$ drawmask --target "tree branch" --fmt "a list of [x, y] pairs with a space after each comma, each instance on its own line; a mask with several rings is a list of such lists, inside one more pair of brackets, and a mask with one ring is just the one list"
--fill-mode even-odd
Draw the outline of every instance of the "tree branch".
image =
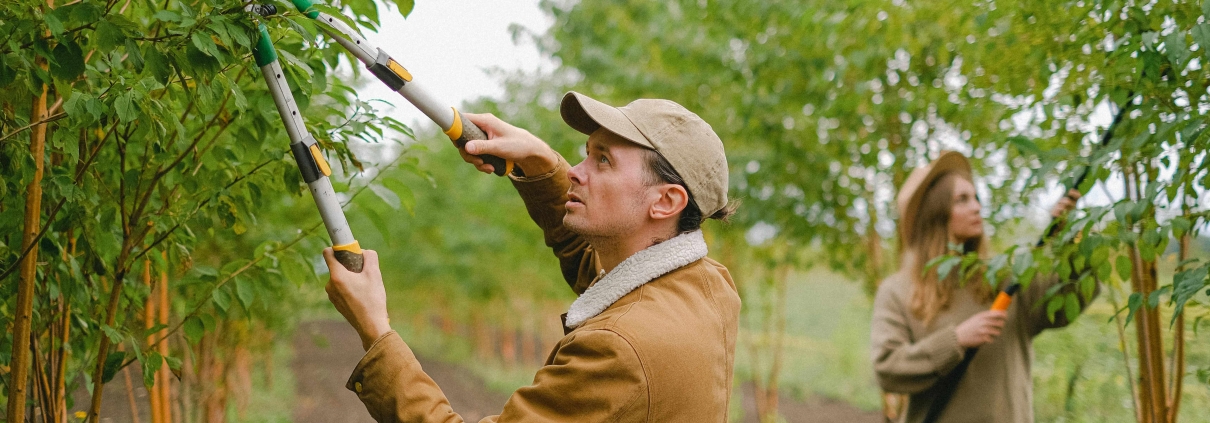
[[64, 118], [67, 116], [65, 112], [61, 112], [49, 116], [36, 122], [31, 123], [0, 137], [0, 141], [4, 141], [4, 140], [36, 126], [56, 121]]

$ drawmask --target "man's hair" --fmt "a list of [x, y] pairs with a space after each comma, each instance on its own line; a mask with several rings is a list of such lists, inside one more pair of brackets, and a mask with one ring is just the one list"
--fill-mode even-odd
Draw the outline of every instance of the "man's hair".
[[666, 159], [654, 150], [644, 149], [645, 159], [647, 169], [646, 182], [649, 186], [664, 183], [679, 185], [688, 192], [688, 203], [682, 211], [677, 223], [677, 233], [681, 234], [691, 232], [699, 229], [706, 218], [719, 220], [725, 222], [735, 213], [736, 203], [731, 201], [721, 209], [709, 216], [705, 216], [698, 205], [683, 179]]

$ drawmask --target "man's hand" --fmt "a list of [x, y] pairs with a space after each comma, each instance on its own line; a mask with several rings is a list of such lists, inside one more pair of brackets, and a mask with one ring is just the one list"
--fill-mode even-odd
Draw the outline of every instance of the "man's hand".
[[383, 335], [391, 331], [386, 305], [385, 287], [382, 280], [377, 253], [372, 250], [363, 250], [364, 266], [361, 273], [354, 273], [349, 271], [335, 259], [332, 248], [324, 248], [323, 255], [330, 271], [330, 280], [326, 287], [326, 291], [331, 302], [359, 334], [365, 350], [369, 349], [373, 342]]
[[1051, 216], [1054, 218], [1061, 218], [1076, 207], [1076, 203], [1081, 197], [1081, 193], [1075, 189], [1070, 189], [1055, 205], [1051, 211]]
[[465, 162], [473, 164], [480, 172], [491, 173], [495, 170], [492, 165], [483, 162], [479, 155], [489, 154], [507, 160], [513, 161], [528, 176], [541, 175], [555, 168], [559, 161], [556, 153], [543, 141], [525, 130], [509, 124], [490, 114], [480, 114], [462, 113], [474, 124], [483, 129], [489, 140], [471, 140], [460, 151]]
[[974, 315], [957, 326], [956, 331], [960, 346], [967, 348], [977, 347], [992, 342], [1000, 335], [1006, 320], [1006, 312], [997, 310], [989, 310]]

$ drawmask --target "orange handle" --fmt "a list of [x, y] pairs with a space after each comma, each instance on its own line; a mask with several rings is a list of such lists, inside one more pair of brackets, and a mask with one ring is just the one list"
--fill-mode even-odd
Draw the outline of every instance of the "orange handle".
[[997, 295], [990, 310], [1005, 311], [1011, 305], [1013, 296], [1019, 289], [1021, 286], [1013, 282]]
[[1004, 292], [1000, 292], [997, 296], [991, 307], [991, 310], [1005, 311], [1010, 306], [1012, 301], [1012, 297]]

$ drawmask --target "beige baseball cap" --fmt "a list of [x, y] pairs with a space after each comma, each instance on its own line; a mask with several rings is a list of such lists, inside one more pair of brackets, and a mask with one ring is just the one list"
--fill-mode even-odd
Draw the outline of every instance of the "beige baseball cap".
[[728, 167], [722, 141], [709, 125], [697, 115], [673, 101], [660, 99], [642, 99], [636, 100], [623, 107], [614, 107], [572, 90], [563, 97], [561, 104], [561, 116], [568, 125], [579, 132], [590, 135], [598, 129], [603, 128], [641, 146], [652, 149], [665, 158], [682, 178], [704, 216], [709, 216], [726, 206], [728, 186]]

